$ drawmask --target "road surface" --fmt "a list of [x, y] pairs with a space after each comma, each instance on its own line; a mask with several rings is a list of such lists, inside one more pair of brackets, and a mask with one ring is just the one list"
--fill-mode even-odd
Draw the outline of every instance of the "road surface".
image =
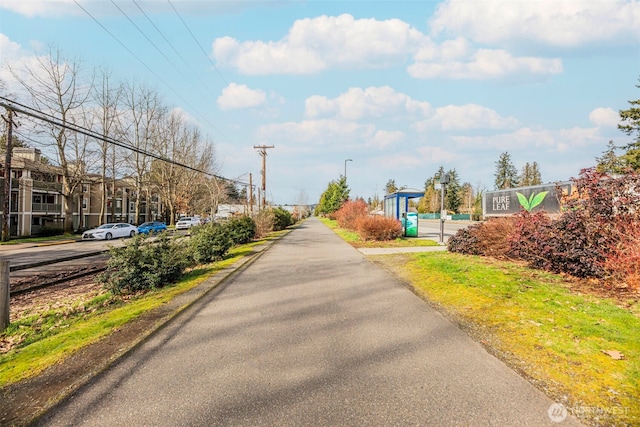
[[[351, 426], [433, 425], [438, 426], [556, 426], [547, 413], [554, 403], [383, 270], [375, 266], [313, 217], [281, 240], [249, 266], [218, 289], [197, 302], [126, 357], [41, 420], [40, 425], [63, 426]], [[561, 426], [579, 425], [569, 417]]]

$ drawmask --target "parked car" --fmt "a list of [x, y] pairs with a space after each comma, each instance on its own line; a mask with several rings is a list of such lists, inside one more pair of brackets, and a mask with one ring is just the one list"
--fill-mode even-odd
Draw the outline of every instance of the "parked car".
[[200, 218], [194, 217], [182, 217], [176, 224], [176, 229], [178, 230], [191, 228], [192, 226], [196, 226], [200, 225]]
[[114, 238], [118, 238], [131, 237], [135, 236], [138, 231], [136, 226], [126, 223], [108, 223], [98, 227], [98, 228], [85, 231], [82, 235], [82, 240], [110, 240]]
[[159, 233], [166, 230], [167, 228], [166, 224], [162, 222], [158, 221], [147, 222], [143, 223], [138, 226], [138, 233], [145, 234], [155, 233]]

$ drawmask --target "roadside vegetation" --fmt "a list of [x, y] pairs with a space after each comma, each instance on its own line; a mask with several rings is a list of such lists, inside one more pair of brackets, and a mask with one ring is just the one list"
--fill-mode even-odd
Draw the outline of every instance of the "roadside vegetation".
[[[464, 329], [487, 349], [525, 377], [554, 400], [565, 405], [576, 417], [591, 425], [640, 425], [640, 405], [637, 398], [640, 394], [640, 293], [630, 285], [618, 282], [617, 286], [595, 278], [548, 271], [530, 266], [527, 261], [510, 259], [505, 255], [515, 242], [509, 238], [520, 223], [527, 233], [520, 233], [525, 242], [515, 246], [520, 250], [537, 242], [531, 233], [540, 225], [549, 222], [536, 220], [541, 216], [524, 213], [517, 217], [486, 221], [459, 233], [450, 243], [456, 252], [430, 252], [371, 256], [371, 260], [403, 280], [417, 293]], [[363, 241], [358, 233], [341, 227], [337, 220], [323, 218], [323, 222], [354, 247], [418, 246], [424, 239], [407, 238], [390, 241]], [[586, 240], [580, 237], [593, 227], [566, 227], [560, 235], [574, 245]], [[634, 235], [628, 234], [617, 247], [621, 248]], [[592, 194], [591, 203], [602, 203], [601, 199]], [[590, 211], [586, 218], [604, 219]], [[572, 215], [578, 215], [579, 207], [573, 204]], [[545, 260], [553, 256], [548, 251]], [[578, 252], [584, 256], [588, 250]], [[461, 246], [470, 250], [460, 251]]]
[[564, 195], [562, 203], [564, 209], [560, 216], [551, 217], [543, 211], [532, 213], [525, 211], [512, 217], [489, 220], [459, 231], [448, 243], [449, 250], [465, 254], [482, 255], [525, 261], [529, 266], [557, 273], [565, 273], [577, 277], [598, 280], [599, 286], [623, 293], [640, 291], [640, 185], [640, 174], [636, 172], [615, 176], [610, 176], [594, 168], [584, 170], [579, 178], [573, 180], [574, 188], [571, 195]]
[[600, 294], [589, 282], [529, 268], [522, 264], [482, 257], [443, 252], [375, 256], [370, 258], [409, 284], [413, 289], [459, 324], [488, 350], [519, 372], [554, 400], [565, 405], [574, 415], [593, 425], [638, 425], [640, 421], [640, 339], [640, 304], [637, 298], [617, 298]]
[[285, 228], [294, 224], [294, 220], [286, 210], [281, 209], [276, 212], [262, 213], [262, 218], [271, 216], [272, 231], [258, 236], [256, 222], [250, 217], [235, 218], [223, 224], [212, 223], [194, 228], [192, 238], [186, 240], [160, 235], [154, 244], [149, 244], [148, 237], [139, 235], [129, 241], [125, 247], [111, 249], [111, 256], [106, 270], [99, 279], [100, 286], [96, 286], [91, 292], [59, 302], [33, 308], [31, 312], [22, 313], [0, 336], [0, 388], [34, 376], [86, 346], [101, 340], [126, 324], [167, 303], [177, 296], [197, 286], [220, 271], [253, 252], [253, 247], [279, 237]]

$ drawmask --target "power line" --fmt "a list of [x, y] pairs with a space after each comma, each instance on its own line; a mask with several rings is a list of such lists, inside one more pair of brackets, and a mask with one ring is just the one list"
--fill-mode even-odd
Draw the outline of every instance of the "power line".
[[97, 140], [103, 141], [137, 153], [145, 155], [155, 159], [206, 175], [218, 179], [246, 186], [245, 182], [235, 180], [227, 178], [189, 166], [139, 148], [113, 138], [103, 136], [79, 125], [62, 122], [60, 119], [11, 100], [0, 95], [0, 106], [10, 110], [15, 111], [65, 129], [70, 130]]
[[221, 79], [228, 85], [230, 84], [224, 77], [219, 70], [215, 64], [201, 45], [189, 27], [179, 13], [172, 3], [171, 0], [167, 0], [169, 4], [182, 23], [204, 55], [214, 68]]
[[112, 33], [96, 18], [87, 10], [79, 4], [77, 0], [73, 0], [76, 5], [81, 9], [108, 34], [117, 42], [139, 62], [153, 75], [166, 87], [195, 112], [214, 129], [222, 135], [226, 137], [225, 133], [212, 123], [197, 109], [192, 105], [176, 90], [165, 81], [150, 67], [142, 60], [130, 49]]
[[215, 96], [213, 90], [209, 88], [206, 84], [191, 66], [187, 60], [183, 57], [172, 43], [158, 27], [148, 15], [136, 1], [137, 0], [132, 0], [135, 5], [146, 18], [148, 21], [171, 48], [176, 55], [181, 59], [183, 63], [191, 72], [198, 81], [209, 91], [211, 95]]

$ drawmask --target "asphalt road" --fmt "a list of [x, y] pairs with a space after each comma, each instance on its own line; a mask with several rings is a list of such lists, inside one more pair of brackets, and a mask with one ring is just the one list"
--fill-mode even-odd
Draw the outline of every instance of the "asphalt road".
[[[532, 426], [556, 425], [547, 414], [553, 402], [494, 357], [387, 273], [367, 261], [363, 255], [345, 243], [316, 219], [310, 219], [213, 293], [201, 299], [131, 353], [45, 417], [39, 425], [64, 426], [254, 426], [403, 426], [407, 425], [460, 426]], [[570, 417], [560, 425], [578, 425]]]

